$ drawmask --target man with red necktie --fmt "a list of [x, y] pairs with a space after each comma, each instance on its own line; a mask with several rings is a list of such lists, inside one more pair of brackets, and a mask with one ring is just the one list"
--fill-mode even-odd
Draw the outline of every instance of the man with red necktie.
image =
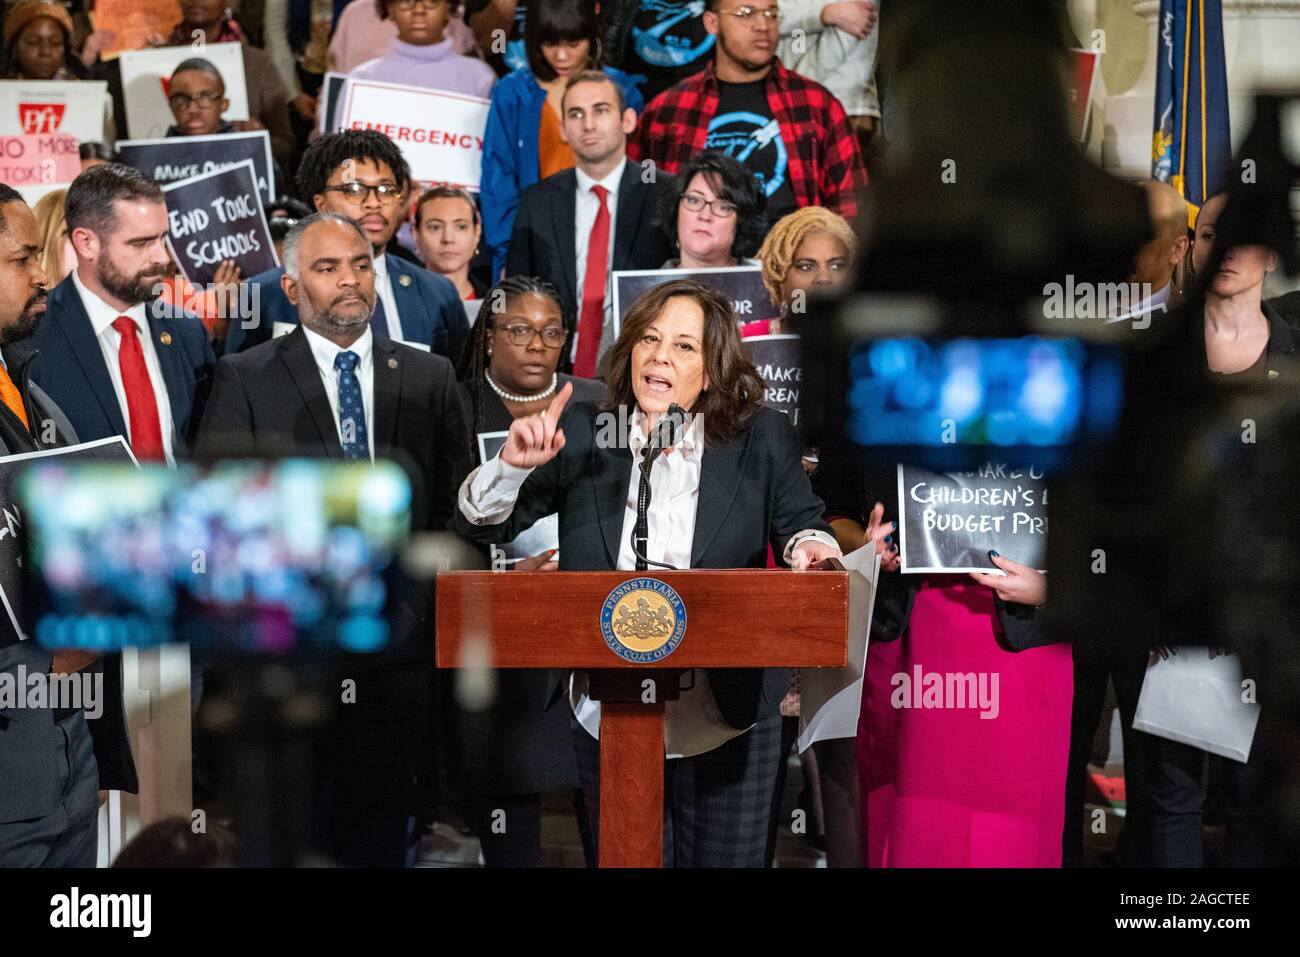
[[574, 150], [576, 166], [541, 181], [524, 190], [515, 220], [505, 274], [535, 276], [555, 284], [566, 307], [579, 316], [570, 358], [575, 376], [595, 377], [600, 357], [617, 336], [609, 276], [617, 270], [659, 269], [674, 253], [655, 223], [661, 198], [670, 188], [671, 177], [650, 167], [644, 168], [626, 160], [627, 138], [636, 129], [636, 112], [626, 107], [620, 88], [604, 72], [578, 72], [567, 82], [562, 101], [562, 137]]
[[[168, 220], [161, 187], [142, 173], [120, 164], [102, 164], [86, 170], [70, 186], [66, 202], [67, 233], [76, 253], [76, 269], [48, 294], [47, 317], [29, 343], [40, 352], [32, 378], [63, 410], [82, 442], [122, 435], [139, 460], [173, 463], [184, 456], [201, 416], [215, 358], [201, 320], [156, 299], [169, 273]], [[103, 716], [90, 723], [102, 790], [138, 791], [138, 781], [127, 732], [122, 696], [120, 655], [107, 655], [96, 666], [105, 672]]]

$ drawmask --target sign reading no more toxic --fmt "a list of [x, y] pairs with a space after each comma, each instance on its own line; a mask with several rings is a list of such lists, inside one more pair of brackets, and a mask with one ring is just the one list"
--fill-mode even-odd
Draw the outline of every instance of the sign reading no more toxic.
[[1048, 488], [1042, 473], [1034, 469], [1013, 468], [1001, 463], [985, 463], [973, 472], [937, 473], [905, 465], [898, 465], [898, 498], [900, 505], [900, 545], [902, 573], [928, 573], [999, 572], [987, 555], [991, 549], [1004, 557], [1039, 570], [1045, 568]]
[[203, 286], [211, 282], [221, 263], [228, 259], [234, 260], [245, 279], [277, 266], [278, 262], [255, 182], [252, 160], [245, 160], [237, 165], [163, 186], [169, 221], [168, 242], [185, 277], [192, 285]]

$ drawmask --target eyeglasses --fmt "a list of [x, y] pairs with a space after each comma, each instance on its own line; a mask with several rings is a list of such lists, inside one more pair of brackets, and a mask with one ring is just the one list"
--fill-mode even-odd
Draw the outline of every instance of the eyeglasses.
[[389, 0], [389, 5], [395, 9], [404, 12], [409, 12], [419, 6], [432, 12], [446, 3], [450, 0]]
[[211, 108], [219, 103], [224, 98], [224, 94], [207, 91], [191, 94], [175, 93], [170, 96], [169, 101], [173, 110], [180, 110], [190, 104], [195, 104], [205, 109]]
[[783, 18], [781, 11], [776, 7], [770, 7], [760, 10], [748, 5], [743, 5], [732, 10], [718, 11], [731, 15], [744, 22], [755, 23], [755, 15], [763, 18], [770, 24], [779, 24]]
[[682, 196], [681, 204], [690, 211], [698, 212], [707, 206], [715, 216], [721, 219], [730, 218], [736, 214], [738, 208], [733, 204], [725, 200], [714, 200], [710, 201], [700, 194], [695, 192], [688, 192]]
[[560, 349], [568, 338], [569, 331], [560, 326], [550, 325], [540, 330], [530, 325], [522, 324], [513, 324], [503, 327], [494, 325], [492, 329], [503, 334], [512, 345], [519, 346], [526, 346], [531, 344], [535, 335], [540, 335], [545, 346], [551, 349]]
[[350, 201], [355, 202], [362, 202], [369, 197], [370, 192], [373, 191], [381, 203], [391, 203], [399, 201], [403, 193], [402, 188], [392, 184], [385, 184], [369, 185], [354, 181], [335, 186], [324, 187], [323, 192], [337, 192]]

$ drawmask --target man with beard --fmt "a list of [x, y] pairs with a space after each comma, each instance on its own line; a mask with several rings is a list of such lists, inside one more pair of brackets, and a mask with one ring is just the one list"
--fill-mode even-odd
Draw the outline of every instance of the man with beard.
[[[86, 717], [83, 709], [20, 709], [0, 701], [0, 866], [94, 867], [97, 848], [97, 771]], [[76, 433], [56, 403], [29, 376], [36, 356], [20, 347], [39, 327], [47, 310], [46, 276], [40, 263], [40, 235], [35, 218], [15, 189], [0, 183], [0, 455], [13, 455], [78, 443]], [[0, 671], [13, 686], [26, 683], [18, 675], [70, 674], [91, 663], [94, 657], [83, 652], [50, 653], [31, 640], [8, 643], [0, 636]]]
[[750, 170], [765, 187], [770, 222], [807, 205], [825, 206], [853, 223], [867, 176], [858, 141], [840, 101], [824, 86], [785, 67], [777, 57], [782, 11], [778, 0], [704, 0], [703, 27], [717, 38], [713, 59], [701, 71], [677, 83], [649, 102], [641, 117], [636, 137], [629, 143], [628, 156], [635, 161], [653, 160], [661, 170], [674, 174], [682, 164], [702, 150], [725, 152]]
[[[172, 463], [184, 456], [198, 422], [215, 358], [202, 320], [156, 299], [172, 268], [167, 245], [168, 218], [160, 186], [139, 171], [115, 162], [87, 168], [68, 188], [65, 219], [77, 262], [74, 271], [49, 293], [47, 317], [30, 341], [41, 355], [32, 376], [66, 414], [82, 443], [121, 435], [138, 460]], [[110, 654], [92, 666], [104, 675], [104, 711], [91, 725], [101, 789], [138, 792], [138, 779], [130, 748], [122, 696], [121, 654]]]
[[[372, 246], [376, 303], [370, 321], [375, 339], [392, 339], [417, 345], [456, 362], [468, 334], [468, 322], [454, 285], [444, 277], [404, 260], [393, 238], [405, 219], [411, 179], [410, 168], [394, 141], [374, 130], [348, 130], [320, 137], [305, 151], [297, 176], [298, 194], [318, 211], [336, 212], [357, 222]], [[232, 321], [227, 332], [224, 355], [248, 349], [292, 329], [300, 317], [282, 290], [283, 266], [250, 278], [257, 292], [252, 301], [261, 305], [250, 321]]]
[[174, 310], [156, 298], [173, 269], [166, 241], [168, 218], [160, 186], [137, 170], [109, 162], [86, 170], [71, 184], [66, 201], [67, 230], [77, 257], [76, 269], [49, 294], [49, 318], [33, 340], [43, 355], [36, 378], [68, 415], [83, 442], [118, 435], [127, 439], [137, 459], [175, 461], [183, 455], [197, 425], [215, 357], [200, 319]]
[[[447, 359], [374, 334], [370, 323], [377, 298], [373, 251], [368, 237], [348, 215], [320, 211], [298, 222], [285, 238], [280, 288], [302, 321], [288, 334], [220, 360], [196, 447], [203, 456], [281, 455], [367, 462], [390, 458], [406, 469], [412, 483], [412, 526], [417, 530], [442, 530], [453, 514], [459, 483], [470, 470], [470, 439], [453, 368]], [[427, 596], [394, 596], [393, 640], [383, 653], [341, 655], [341, 673], [356, 682], [356, 702], [339, 708], [318, 785], [317, 834], [323, 850], [347, 866], [397, 866], [408, 860], [409, 818], [423, 803], [414, 779], [429, 766], [427, 729], [431, 720], [432, 648]]]

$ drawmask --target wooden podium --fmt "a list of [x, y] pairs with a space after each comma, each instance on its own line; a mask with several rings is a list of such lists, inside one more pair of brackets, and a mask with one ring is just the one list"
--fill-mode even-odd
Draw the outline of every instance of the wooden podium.
[[[589, 672], [591, 698], [601, 701], [600, 754], [599, 863], [601, 867], [661, 867], [665, 700], [677, 698], [681, 671], [696, 668], [841, 667], [846, 665], [850, 583], [844, 571], [693, 570], [660, 572], [445, 572], [438, 574], [436, 592], [437, 666], [443, 668], [486, 664], [498, 668], [580, 669]], [[672, 630], [672, 651], [641, 652], [658, 660], [628, 661], [613, 646], [632, 651], [615, 634], [650, 634], [661, 634], [680, 617], [684, 612], [685, 628]], [[615, 590], [633, 580], [651, 580], [668, 594], [640, 589], [616, 601]]]

